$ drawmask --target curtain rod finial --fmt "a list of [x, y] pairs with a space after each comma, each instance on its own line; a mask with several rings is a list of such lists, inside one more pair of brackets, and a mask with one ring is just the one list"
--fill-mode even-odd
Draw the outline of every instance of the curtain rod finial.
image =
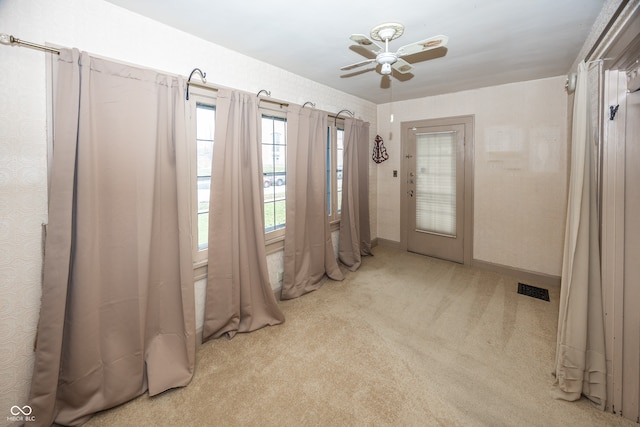
[[14, 40], [13, 36], [4, 33], [0, 33], [0, 44], [10, 45], [12, 44]]

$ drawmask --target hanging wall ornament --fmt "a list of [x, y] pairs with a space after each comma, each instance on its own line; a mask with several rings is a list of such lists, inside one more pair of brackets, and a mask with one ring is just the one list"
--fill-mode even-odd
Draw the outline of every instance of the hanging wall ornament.
[[389, 156], [384, 146], [383, 139], [378, 135], [376, 135], [374, 149], [373, 147], [373, 152], [372, 157], [373, 161], [379, 164], [383, 162], [389, 158]]

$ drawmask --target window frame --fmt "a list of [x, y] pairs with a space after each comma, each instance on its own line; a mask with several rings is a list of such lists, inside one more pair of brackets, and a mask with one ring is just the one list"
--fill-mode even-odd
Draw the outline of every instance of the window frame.
[[[265, 230], [265, 242], [267, 254], [278, 252], [284, 248], [284, 241], [286, 226], [286, 177], [285, 180], [285, 194], [284, 198], [285, 210], [285, 223], [284, 227], [268, 231]], [[288, 132], [287, 119], [287, 113], [288, 112], [269, 108], [260, 107], [259, 109], [261, 122], [263, 118], [272, 118], [282, 120], [284, 121], [284, 131], [285, 161], [285, 174], [287, 167]], [[264, 169], [263, 158], [261, 158], [261, 171], [264, 177]], [[265, 204], [263, 195], [263, 220], [264, 218], [264, 210]], [[263, 145], [262, 140], [263, 135], [261, 133], [260, 138], [260, 144]]]
[[[187, 134], [189, 143], [190, 169], [190, 185], [192, 232], [192, 250], [193, 256], [194, 278], [196, 280], [206, 277], [208, 261], [208, 249], [198, 249], [198, 212], [197, 175], [196, 110], [197, 106], [202, 104], [216, 108], [217, 91], [195, 86], [190, 86], [190, 99], [188, 103], [189, 119]], [[328, 115], [327, 128], [327, 144], [330, 144], [330, 162], [329, 166], [331, 177], [328, 181], [332, 212], [329, 216], [330, 228], [332, 232], [339, 230], [341, 214], [334, 209], [338, 206], [337, 179], [337, 130], [344, 131], [344, 120]], [[276, 230], [265, 232], [265, 247], [267, 255], [279, 252], [284, 249], [284, 239], [286, 227], [286, 219], [285, 226]], [[259, 106], [260, 119], [264, 116], [277, 118], [285, 120], [285, 147], [288, 143], [287, 109], [280, 105], [278, 107]], [[261, 158], [260, 166], [262, 174], [264, 170]], [[286, 189], [285, 191], [285, 212], [286, 210]], [[262, 145], [262, 135], [260, 135], [260, 142]]]
[[192, 248], [192, 256], [194, 271], [194, 277], [198, 279], [206, 276], [206, 267], [208, 263], [208, 248], [204, 249], [200, 249], [198, 245], [198, 197], [197, 132], [197, 109], [198, 105], [207, 105], [205, 106], [216, 108], [216, 92], [208, 89], [191, 86], [189, 95], [188, 110], [187, 138], [189, 142], [190, 193]]
[[330, 144], [330, 165], [327, 169], [331, 175], [331, 179], [329, 181], [330, 187], [328, 190], [330, 197], [330, 206], [331, 212], [327, 212], [332, 231], [338, 229], [341, 218], [341, 211], [337, 211], [338, 203], [338, 194], [337, 185], [338, 181], [337, 148], [337, 137], [338, 131], [344, 132], [344, 119], [334, 119], [332, 118], [328, 121], [327, 144]]

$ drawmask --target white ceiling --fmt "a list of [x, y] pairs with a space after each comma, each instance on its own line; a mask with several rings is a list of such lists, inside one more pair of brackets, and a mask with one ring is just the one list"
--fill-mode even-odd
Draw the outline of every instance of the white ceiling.
[[[217, 44], [282, 68], [301, 76], [379, 104], [519, 81], [538, 79], [566, 74], [576, 58], [605, 0], [396, 0], [387, 2], [327, 0], [180, 0], [106, 0], [127, 9]], [[438, 57], [414, 63], [412, 77], [404, 82], [391, 77], [391, 85], [370, 66], [346, 72], [339, 69], [343, 66], [367, 59], [351, 48], [355, 44], [348, 39], [354, 33], [369, 35], [371, 28], [384, 22], [399, 22], [405, 26], [404, 35], [390, 43], [390, 50], [395, 51], [401, 46], [436, 35], [449, 36], [448, 48], [433, 51]]]

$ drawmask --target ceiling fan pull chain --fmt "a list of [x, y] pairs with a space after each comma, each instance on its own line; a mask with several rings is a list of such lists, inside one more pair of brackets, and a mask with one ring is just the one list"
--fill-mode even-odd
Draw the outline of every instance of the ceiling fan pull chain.
[[376, 135], [374, 147], [372, 157], [373, 161], [378, 164], [388, 160], [389, 156], [384, 146], [383, 139], [378, 135]]

